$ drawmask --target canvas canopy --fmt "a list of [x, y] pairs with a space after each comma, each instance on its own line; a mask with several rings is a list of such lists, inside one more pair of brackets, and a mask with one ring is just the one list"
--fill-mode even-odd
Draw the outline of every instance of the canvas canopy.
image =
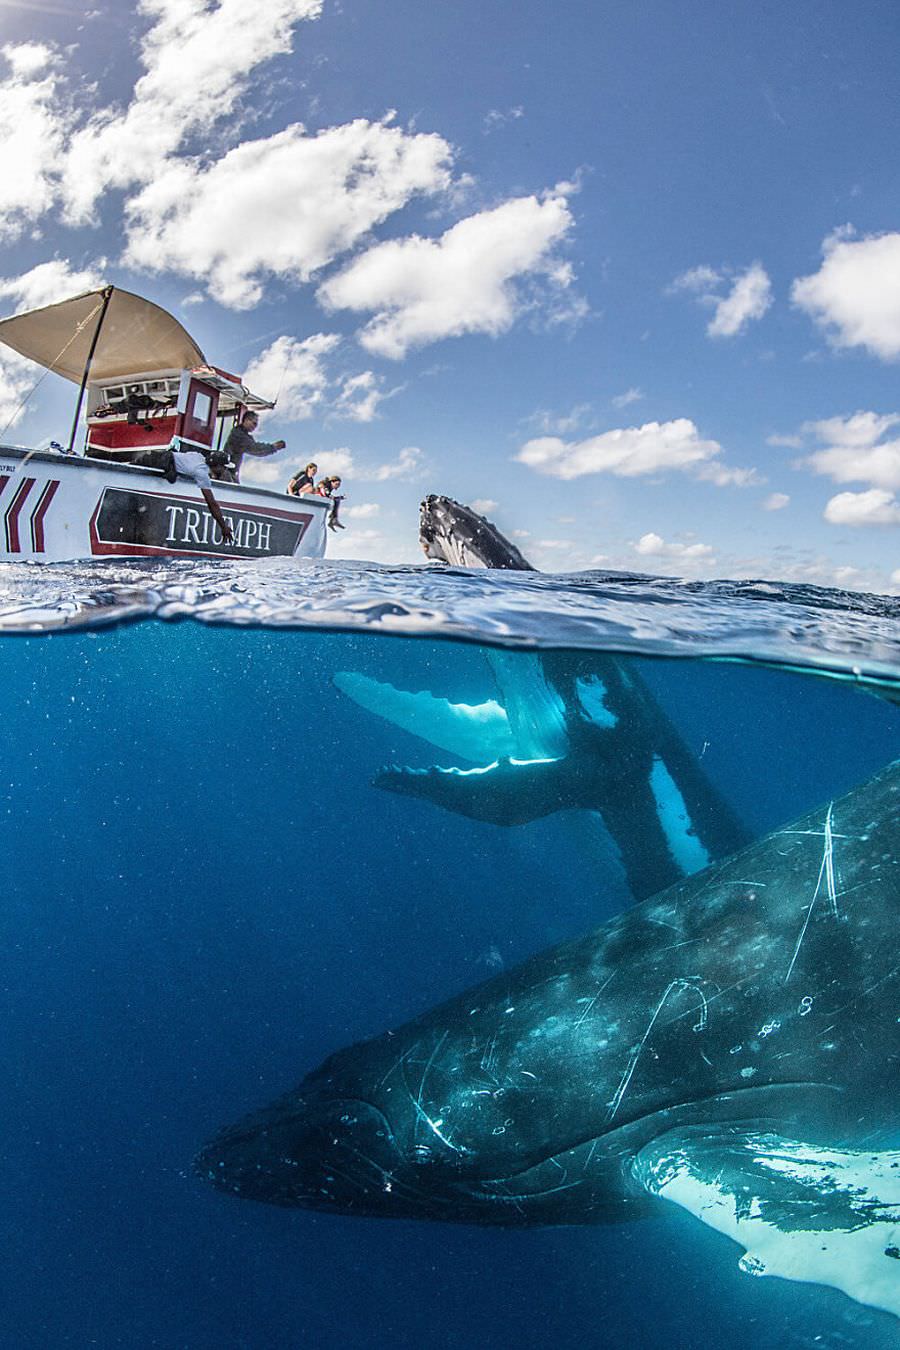
[[[127, 377], [139, 373], [190, 369], [208, 364], [202, 352], [181, 324], [160, 306], [132, 293], [113, 286], [91, 365], [90, 377], [93, 382]], [[0, 341], [23, 356], [80, 385], [108, 288], [100, 288], [61, 302], [0, 320]]]

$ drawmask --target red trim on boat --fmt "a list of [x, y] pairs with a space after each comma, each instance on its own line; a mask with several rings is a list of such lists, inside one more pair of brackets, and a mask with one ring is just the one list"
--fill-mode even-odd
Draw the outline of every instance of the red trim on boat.
[[7, 551], [11, 553], [17, 553], [21, 551], [19, 537], [18, 525], [20, 512], [36, 480], [27, 476], [24, 478], [4, 516]]
[[55, 495], [60, 485], [59, 480], [48, 480], [38, 501], [31, 515], [31, 533], [33, 552], [45, 552], [44, 520]]

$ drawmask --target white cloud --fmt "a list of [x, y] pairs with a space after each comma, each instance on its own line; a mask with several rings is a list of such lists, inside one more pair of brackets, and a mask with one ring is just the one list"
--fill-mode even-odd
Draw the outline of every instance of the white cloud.
[[355, 471], [359, 480], [381, 482], [392, 480], [414, 478], [421, 469], [422, 451], [417, 447], [406, 447], [401, 449], [396, 459], [373, 468], [358, 467]]
[[714, 556], [714, 549], [710, 545], [699, 542], [689, 543], [674, 541], [667, 542], [657, 533], [647, 532], [633, 545], [635, 552], [642, 556], [661, 557], [686, 562], [698, 562], [711, 561]]
[[763, 509], [770, 512], [775, 512], [783, 509], [790, 503], [790, 495], [780, 492], [774, 492], [767, 497], [762, 504]]
[[402, 358], [410, 348], [475, 331], [495, 336], [508, 330], [528, 302], [520, 283], [541, 274], [552, 288], [564, 289], [571, 283], [571, 273], [553, 257], [553, 250], [571, 230], [572, 218], [564, 196], [551, 195], [541, 200], [534, 196], [515, 199], [462, 220], [435, 240], [416, 236], [379, 243], [321, 286], [318, 297], [327, 308], [375, 312], [359, 337], [366, 349], [394, 359]]
[[[351, 524], [345, 531], [336, 533], [329, 539], [328, 557], [338, 559], [362, 559], [383, 564], [425, 565], [425, 559], [417, 540], [416, 531], [404, 527], [397, 534], [388, 530], [360, 529], [355, 527]], [[342, 512], [342, 519], [349, 514], [345, 508]]]
[[741, 488], [755, 486], [766, 481], [755, 468], [730, 467], [714, 461], [700, 465], [693, 474], [698, 480], [711, 482], [717, 486], [733, 486]]
[[173, 271], [202, 280], [220, 303], [240, 310], [261, 300], [264, 277], [277, 276], [301, 283], [356, 243], [368, 230], [407, 203], [415, 194], [439, 192], [449, 184], [450, 146], [434, 134], [408, 134], [386, 123], [358, 120], [310, 135], [298, 123], [263, 140], [243, 142], [207, 168], [199, 160], [174, 160], [157, 170], [153, 180], [128, 204], [127, 264], [148, 271]]
[[193, 134], [207, 132], [218, 122], [231, 117], [260, 64], [291, 49], [294, 28], [299, 22], [319, 17], [323, 0], [267, 0], [265, 5], [250, 5], [240, 0], [141, 0], [137, 12], [152, 21], [141, 42], [141, 61], [145, 72], [136, 82], [132, 100], [125, 110], [102, 108], [72, 136], [64, 174], [63, 193], [69, 220], [82, 224], [91, 219], [98, 198], [109, 188], [153, 181], [168, 158]]
[[637, 387], [631, 387], [623, 393], [612, 398], [612, 404], [616, 407], [623, 408], [643, 399], [645, 396], [642, 390]]
[[900, 233], [896, 232], [853, 238], [851, 229], [845, 228], [831, 235], [823, 244], [823, 262], [818, 272], [795, 280], [792, 289], [792, 300], [822, 328], [833, 346], [843, 348], [859, 346], [886, 361], [900, 358]]
[[317, 463], [320, 477], [336, 474], [344, 478], [344, 489], [356, 482], [384, 482], [414, 479], [422, 469], [423, 452], [417, 447], [404, 447], [393, 460], [374, 465], [358, 462], [354, 453], [345, 446], [327, 450], [312, 448], [300, 452], [286, 451], [283, 456], [263, 459], [245, 459], [242, 469], [242, 480], [268, 484], [282, 482], [286, 485], [293, 473], [311, 461]]
[[58, 60], [50, 48], [37, 43], [9, 44], [1, 49], [12, 73], [0, 83], [0, 153], [4, 170], [0, 179], [0, 239], [13, 239], [45, 213], [55, 197], [55, 178], [62, 163], [65, 119], [59, 100], [60, 77]]
[[487, 134], [510, 122], [523, 118], [525, 114], [524, 107], [517, 105], [505, 111], [491, 109], [485, 116], [483, 123], [483, 131]]
[[723, 273], [707, 265], [700, 265], [681, 274], [673, 280], [667, 289], [668, 293], [672, 294], [684, 291], [701, 295], [707, 295], [721, 284], [725, 278]]
[[760, 263], [756, 262], [735, 280], [728, 295], [717, 302], [715, 313], [707, 328], [707, 333], [713, 337], [724, 337], [735, 336], [744, 330], [751, 321], [761, 318], [772, 304], [772, 291], [769, 277]]
[[379, 514], [381, 509], [379, 504], [368, 502], [348, 506], [342, 511], [342, 515], [344, 515], [350, 519], [369, 519], [374, 517]]
[[900, 422], [900, 414], [879, 414], [869, 411], [858, 411], [852, 415], [844, 417], [839, 416], [803, 423], [803, 433], [812, 433], [821, 441], [834, 446], [854, 448], [864, 448], [872, 446], [887, 431]]
[[815, 450], [800, 463], [838, 483], [863, 482], [882, 489], [900, 489], [900, 437], [886, 440], [879, 439], [900, 422], [900, 415], [860, 411], [848, 417], [835, 417], [805, 424], [804, 429], [826, 442], [825, 448]]
[[900, 569], [893, 571], [890, 579], [892, 584], [895, 585], [900, 586]]
[[473, 499], [470, 504], [472, 509], [480, 514], [487, 514], [495, 510], [498, 506], [498, 502], [494, 500], [486, 498]]
[[[687, 292], [695, 295], [701, 304], [714, 309], [714, 314], [707, 327], [707, 334], [712, 337], [731, 337], [743, 332], [751, 321], [761, 318], [772, 304], [771, 281], [761, 263], [757, 261], [735, 276], [730, 269], [715, 269], [707, 265], [702, 265], [685, 272], [675, 279], [667, 289], [668, 294]], [[726, 294], [721, 294], [721, 288], [730, 281], [730, 288]]]
[[793, 448], [802, 448], [803, 440], [802, 436], [794, 434], [785, 435], [781, 434], [772, 434], [765, 438], [767, 444], [774, 447]]
[[830, 499], [825, 508], [824, 517], [830, 524], [856, 526], [887, 526], [900, 524], [900, 503], [892, 492], [876, 488], [861, 492], [846, 492], [838, 494]]
[[386, 397], [381, 388], [381, 380], [370, 370], [343, 379], [333, 410], [335, 416], [361, 423], [368, 423], [375, 419], [380, 402]]
[[605, 472], [621, 477], [635, 477], [669, 471], [685, 471], [721, 485], [732, 483], [742, 485], [752, 481], [753, 470], [730, 469], [716, 462], [722, 448], [716, 441], [701, 439], [694, 423], [682, 417], [666, 423], [651, 422], [638, 427], [615, 429], [577, 442], [567, 442], [558, 437], [541, 437], [528, 441], [514, 458], [540, 473], [568, 480], [588, 474]]
[[317, 411], [325, 396], [329, 381], [322, 364], [324, 358], [341, 342], [337, 335], [319, 333], [302, 340], [285, 335], [278, 338], [248, 365], [244, 373], [244, 381], [255, 393], [270, 400], [277, 399], [279, 421], [298, 421], [307, 419]]
[[106, 260], [102, 259], [92, 266], [84, 269], [74, 269], [67, 259], [53, 259], [36, 266], [17, 277], [0, 279], [0, 298], [12, 300], [14, 313], [49, 305], [103, 285], [102, 273], [97, 269], [105, 267]]

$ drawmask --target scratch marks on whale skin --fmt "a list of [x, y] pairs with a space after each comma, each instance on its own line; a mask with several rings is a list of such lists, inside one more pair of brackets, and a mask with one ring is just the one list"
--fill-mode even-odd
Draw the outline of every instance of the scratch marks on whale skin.
[[672, 980], [667, 986], [655, 1008], [640, 1040], [633, 1048], [624, 1072], [609, 1106], [607, 1117], [607, 1125], [613, 1121], [628, 1089], [639, 1060], [654, 1026], [671, 994], [675, 991], [690, 991], [697, 995], [700, 1001], [699, 1017], [693, 1029], [696, 1033], [703, 1030], [707, 1027], [709, 1002], [701, 987], [704, 982], [699, 975]]
[[[838, 892], [836, 879], [835, 840], [854, 837], [835, 833], [833, 826], [833, 816], [834, 802], [829, 802], [822, 830], [784, 830], [782, 834], [804, 835], [823, 838], [822, 855], [815, 886], [784, 979], [784, 984], [789, 983], [818, 901], [823, 895], [826, 899], [831, 917], [837, 921], [841, 917], [838, 902], [843, 893]], [[859, 836], [861, 842], [865, 842], [867, 835]]]

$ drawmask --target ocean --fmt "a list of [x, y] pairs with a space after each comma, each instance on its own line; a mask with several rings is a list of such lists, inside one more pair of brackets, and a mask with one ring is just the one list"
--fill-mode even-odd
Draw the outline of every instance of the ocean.
[[[615, 653], [642, 679], [747, 833], [755, 839], [844, 794], [900, 756], [900, 607], [896, 600], [758, 583], [685, 583], [596, 573], [566, 577], [275, 561], [271, 564], [0, 568], [4, 724], [0, 800], [6, 848], [0, 926], [0, 996], [4, 1007], [0, 1238], [0, 1347], [32, 1347], [408, 1347], [535, 1350], [539, 1347], [887, 1347], [898, 1343], [897, 1319], [824, 1286], [749, 1276], [738, 1268], [741, 1247], [668, 1202], [640, 1221], [522, 1229], [369, 1218], [264, 1205], [217, 1191], [192, 1169], [196, 1153], [217, 1131], [289, 1090], [333, 1051], [396, 1026], [542, 950], [612, 920], [632, 903], [627, 880], [606, 834], [587, 810], [564, 810], [516, 825], [490, 823], [372, 785], [381, 767], [465, 763], [347, 697], [334, 681], [339, 671], [472, 706], [498, 696], [489, 656], [498, 649], [526, 662], [545, 650], [586, 660]], [[896, 981], [878, 995], [896, 1000]]]

